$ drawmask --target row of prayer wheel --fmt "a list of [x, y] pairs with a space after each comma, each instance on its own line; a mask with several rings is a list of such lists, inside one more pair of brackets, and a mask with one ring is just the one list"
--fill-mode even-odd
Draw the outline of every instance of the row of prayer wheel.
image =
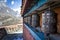
[[[42, 13], [42, 27], [40, 28], [42, 32], [47, 33], [54, 33], [57, 31], [56, 28], [57, 30], [56, 26], [57, 28], [56, 24], [57, 22], [56, 18], [56, 14], [52, 11], [44, 11], [46, 12]], [[27, 23], [33, 27], [39, 27], [40, 25], [40, 16], [38, 14], [34, 14], [31, 16], [29, 16], [24, 19], [26, 23]]]

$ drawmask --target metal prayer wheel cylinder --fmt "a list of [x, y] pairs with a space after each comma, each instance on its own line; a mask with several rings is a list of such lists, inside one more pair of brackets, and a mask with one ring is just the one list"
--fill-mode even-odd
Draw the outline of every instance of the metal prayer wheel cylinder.
[[26, 19], [25, 17], [23, 21], [24, 21], [25, 23]]
[[56, 14], [54, 12], [50, 11], [46, 11], [46, 12], [42, 14], [42, 31], [45, 33], [54, 33], [57, 31], [56, 28], [57, 30], [56, 25], [57, 25], [56, 22], [56, 16], [55, 18]]
[[28, 18], [28, 24], [31, 25], [31, 24], [32, 20], [31, 22], [32, 19], [30, 15]]
[[26, 18], [28, 17], [24, 18], [24, 22], [28, 23], [28, 18]]
[[33, 14], [32, 17], [32, 26], [35, 27], [39, 26], [39, 18], [38, 14]]

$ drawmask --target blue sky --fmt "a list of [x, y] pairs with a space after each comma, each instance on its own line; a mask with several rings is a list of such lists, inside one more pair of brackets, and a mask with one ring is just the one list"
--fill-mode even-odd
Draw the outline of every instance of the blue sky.
[[11, 8], [16, 9], [14, 8], [19, 8], [21, 5], [21, 0], [7, 0], [6, 4]]
[[20, 14], [21, 8], [22, 0], [5, 0], [8, 7], [9, 7], [15, 11], [18, 11]]

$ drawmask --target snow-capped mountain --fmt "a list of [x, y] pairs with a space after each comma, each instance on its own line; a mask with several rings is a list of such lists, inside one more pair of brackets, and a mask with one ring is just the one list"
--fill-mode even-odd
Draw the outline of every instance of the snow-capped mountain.
[[4, 25], [9, 25], [17, 23], [19, 19], [16, 17], [17, 13], [7, 6], [5, 2], [0, 2], [0, 27], [2, 25], [6, 26]]

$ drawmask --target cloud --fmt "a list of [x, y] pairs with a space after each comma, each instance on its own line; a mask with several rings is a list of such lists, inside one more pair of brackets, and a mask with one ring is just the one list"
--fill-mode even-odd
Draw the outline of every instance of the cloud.
[[15, 8], [17, 9], [13, 9], [13, 10], [18, 12], [20, 15], [21, 9], [22, 8]]
[[6, 2], [7, 2], [7, 0], [3, 1]]
[[0, 2], [7, 2], [7, 0], [0, 0]]
[[17, 17], [21, 16], [20, 11], [21, 13], [21, 8], [19, 7], [20, 8], [13, 9], [16, 13], [17, 11], [17, 16], [16, 14]]
[[14, 1], [11, 1], [12, 6], [14, 3]]

